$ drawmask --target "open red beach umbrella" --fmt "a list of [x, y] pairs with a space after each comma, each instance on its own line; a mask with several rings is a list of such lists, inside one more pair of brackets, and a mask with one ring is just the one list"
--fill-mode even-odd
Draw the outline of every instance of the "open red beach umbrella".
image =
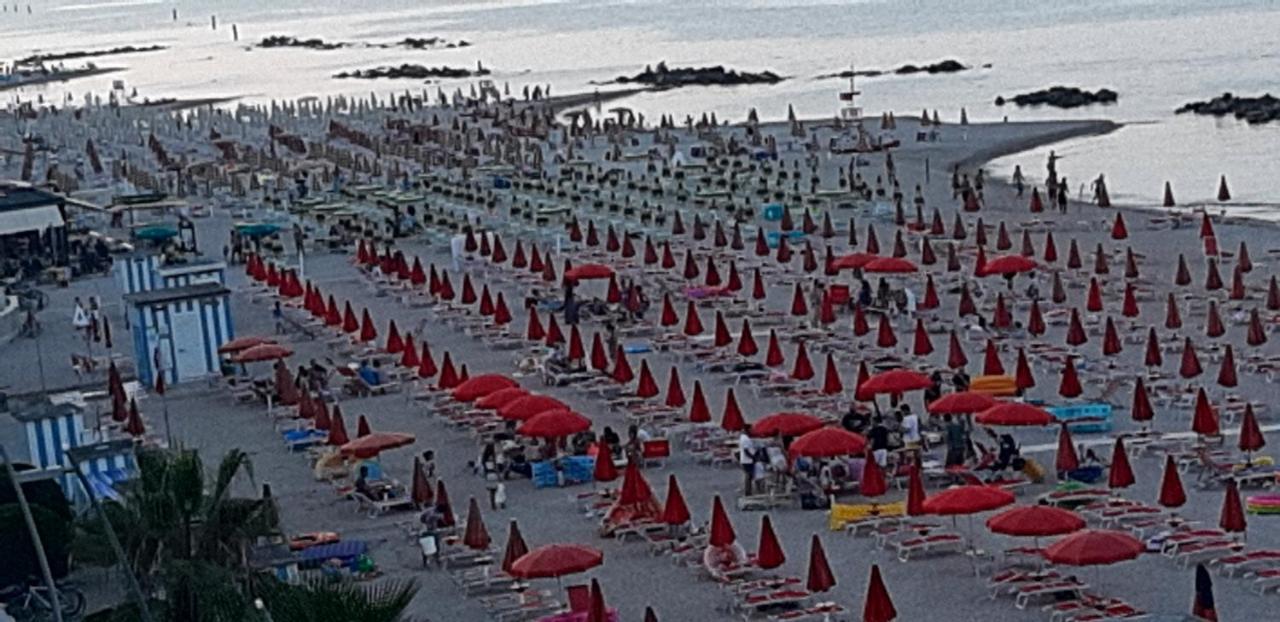
[[785, 361], [777, 335], [776, 330], [771, 329], [769, 340], [766, 351], [766, 355], [764, 363], [766, 367], [775, 368], [783, 365]]
[[810, 593], [817, 593], [826, 592], [836, 585], [836, 580], [831, 570], [818, 534], [813, 534], [811, 541], [806, 588]]
[[790, 444], [789, 453], [793, 456], [799, 456], [819, 458], [827, 458], [839, 456], [856, 456], [861, 454], [866, 450], [867, 442], [863, 436], [837, 427], [823, 427], [801, 434]]
[[736, 540], [736, 534], [719, 495], [716, 495], [713, 500], [713, 505], [709, 538], [708, 543], [712, 546], [727, 546], [733, 544]]
[[720, 427], [729, 432], [737, 432], [745, 429], [746, 425], [740, 408], [737, 401], [733, 387], [728, 387], [726, 394], [725, 406], [722, 415]]
[[1065, 422], [1060, 427], [1058, 438], [1057, 449], [1055, 461], [1055, 470], [1060, 474], [1075, 470], [1079, 468], [1079, 460], [1073, 440], [1069, 428]]
[[759, 541], [756, 554], [755, 565], [760, 568], [767, 570], [776, 568], [785, 563], [786, 558], [772, 525], [771, 518], [767, 514], [762, 516]]
[[328, 431], [327, 444], [331, 446], [340, 447], [347, 444], [350, 440], [346, 430], [341, 411], [339, 406], [335, 404], [332, 411]]
[[1246, 403], [1245, 410], [1241, 422], [1238, 443], [1239, 450], [1249, 453], [1261, 450], [1266, 444], [1265, 439], [1255, 416], [1251, 403]]
[[1063, 369], [1058, 392], [1060, 396], [1067, 398], [1072, 398], [1077, 397], [1083, 393], [1083, 391], [1075, 366], [1073, 357], [1068, 356]]
[[1004, 375], [1005, 370], [1000, 360], [998, 350], [993, 340], [988, 338], [986, 345], [984, 357], [983, 375], [993, 375], [997, 376]]
[[1042, 408], [1030, 404], [1017, 402], [1001, 402], [981, 412], [974, 418], [978, 424], [993, 426], [1045, 426], [1053, 423], [1054, 419], [1050, 413]]
[[706, 423], [711, 421], [709, 409], [705, 399], [700, 380], [695, 380], [689, 415], [689, 421], [692, 423]]
[[368, 459], [376, 457], [383, 451], [411, 445], [415, 440], [414, 435], [399, 433], [374, 433], [370, 432], [339, 447], [340, 452], [344, 455], [361, 459]]
[[476, 400], [474, 404], [476, 408], [491, 410], [497, 410], [519, 399], [529, 395], [527, 391], [521, 387], [517, 386], [498, 390]]
[[984, 393], [969, 391], [950, 393], [930, 403], [925, 407], [930, 414], [969, 414], [981, 412], [997, 404], [996, 400]]
[[1170, 454], [1166, 459], [1159, 492], [1158, 502], [1161, 506], [1172, 509], [1180, 507], [1186, 503], [1187, 499], [1174, 458]]
[[684, 406], [686, 401], [679, 375], [678, 368], [673, 365], [670, 369], [665, 398], [664, 405], [670, 408], [680, 408]]
[[1004, 511], [987, 519], [986, 524], [992, 533], [1020, 537], [1039, 537], [1069, 534], [1082, 529], [1086, 526], [1085, 521], [1078, 513], [1060, 508], [1042, 505], [1017, 506]]
[[779, 412], [764, 417], [752, 424], [751, 429], [751, 435], [757, 437], [772, 437], [778, 435], [785, 437], [797, 437], [823, 427], [823, 422], [815, 416], [804, 413], [794, 412]]
[[593, 547], [579, 544], [552, 544], [535, 548], [514, 561], [509, 572], [513, 576], [526, 579], [543, 578], [558, 578], [587, 571], [603, 564], [603, 552]]
[[804, 381], [813, 378], [815, 373], [807, 353], [805, 342], [801, 341], [798, 346], [795, 361], [791, 375], [793, 379]]
[[263, 343], [242, 350], [231, 357], [232, 361], [238, 363], [246, 363], [280, 359], [293, 355], [293, 350], [285, 346], [273, 343]]
[[1127, 532], [1095, 529], [1078, 531], [1058, 541], [1046, 548], [1043, 554], [1046, 560], [1058, 565], [1077, 566], [1107, 565], [1137, 558], [1145, 549], [1145, 545]]
[[456, 400], [462, 402], [471, 402], [502, 389], [518, 386], [516, 382], [507, 376], [499, 374], [481, 374], [463, 381], [452, 390], [451, 396]]
[[667, 494], [661, 516], [661, 522], [671, 526], [677, 526], [685, 524], [690, 520], [691, 516], [675, 475], [669, 474]]
[[863, 267], [864, 272], [871, 273], [896, 274], [903, 274], [916, 272], [918, 269], [914, 262], [901, 257], [880, 257], [869, 262]]
[[273, 344], [277, 342], [274, 339], [265, 337], [255, 336], [246, 336], [230, 340], [218, 348], [218, 353], [223, 354], [239, 352], [258, 345], [265, 344]]
[[498, 417], [508, 420], [526, 421], [539, 414], [550, 411], [566, 411], [570, 410], [569, 406], [560, 400], [550, 396], [535, 394], [530, 394], [516, 398], [497, 409]]
[[1205, 436], [1219, 436], [1220, 430], [1217, 413], [1210, 403], [1206, 392], [1202, 386], [1197, 392], [1193, 417], [1192, 428], [1195, 433]]
[[1239, 493], [1237, 481], [1233, 479], [1227, 479], [1225, 492], [1219, 519], [1219, 528], [1229, 533], [1244, 533], [1247, 528], [1247, 524]]
[[947, 489], [925, 499], [924, 506], [926, 513], [936, 515], [966, 515], [993, 510], [1014, 503], [1015, 499], [1013, 493], [998, 487], [982, 485], [965, 485]]
[[985, 261], [982, 268], [977, 276], [1005, 275], [1028, 272], [1036, 269], [1037, 265], [1033, 259], [1022, 255], [1002, 255]]
[[896, 619], [898, 614], [881, 576], [878, 564], [872, 564], [867, 593], [864, 599], [862, 622], [891, 622]]
[[614, 464], [610, 447], [605, 443], [598, 443], [593, 470], [593, 480], [599, 482], [608, 482], [616, 480], [618, 476], [618, 472]]
[[535, 438], [556, 439], [563, 438], [586, 431], [593, 425], [590, 420], [580, 414], [566, 410], [549, 410], [537, 414], [526, 420], [517, 428], [516, 432], [521, 435]]
[[1124, 488], [1133, 485], [1136, 481], [1124, 446], [1122, 437], [1117, 437], [1113, 450], [1108, 476], [1108, 487], [1112, 489]]
[[932, 386], [932, 382], [928, 376], [914, 371], [903, 369], [894, 369], [873, 375], [865, 382], [860, 384], [857, 391], [872, 395], [884, 393], [904, 393], [910, 391], [926, 389]]
[[956, 332], [952, 330], [949, 336], [949, 346], [947, 362], [947, 366], [952, 369], [962, 369], [967, 365], [968, 361], [967, 357], [964, 352]]

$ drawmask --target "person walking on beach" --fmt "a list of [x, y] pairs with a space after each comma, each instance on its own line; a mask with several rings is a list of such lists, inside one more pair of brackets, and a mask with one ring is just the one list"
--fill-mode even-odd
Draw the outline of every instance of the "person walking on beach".
[[1012, 180], [1014, 184], [1016, 191], [1018, 197], [1022, 197], [1024, 192], [1025, 182], [1024, 176], [1019, 165], [1015, 165], [1015, 171], [1014, 169]]
[[1069, 188], [1066, 177], [1063, 177], [1059, 185], [1057, 193], [1057, 199], [1060, 212], [1065, 215], [1068, 210]]
[[744, 496], [750, 496], [753, 492], [753, 484], [755, 477], [755, 449], [753, 440], [748, 433], [744, 430], [740, 435], [738, 440], [739, 444], [739, 461], [744, 473]]

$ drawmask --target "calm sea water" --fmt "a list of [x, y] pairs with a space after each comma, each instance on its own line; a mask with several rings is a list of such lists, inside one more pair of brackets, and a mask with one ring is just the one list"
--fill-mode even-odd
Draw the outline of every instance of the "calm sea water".
[[[0, 12], [0, 60], [37, 51], [158, 43], [172, 47], [163, 53], [96, 59], [101, 66], [128, 66], [128, 72], [28, 92], [0, 94], [0, 101], [106, 89], [116, 77], [150, 97], [240, 95], [252, 100], [346, 93], [401, 92], [421, 83], [331, 80], [337, 71], [401, 62], [472, 67], [479, 60], [516, 91], [526, 84], [550, 83], [561, 93], [595, 88], [594, 84], [665, 59], [671, 65], [722, 64], [746, 70], [772, 70], [791, 77], [775, 87], [695, 88], [636, 96], [623, 103], [648, 115], [717, 113], [722, 119], [740, 120], [753, 105], [764, 118], [784, 118], [789, 103], [804, 117], [833, 115], [842, 81], [816, 77], [849, 67], [878, 68], [956, 58], [976, 69], [947, 76], [888, 76], [861, 81], [862, 104], [870, 114], [892, 109], [903, 115], [936, 108], [945, 120], [956, 120], [963, 105], [973, 120], [1107, 117], [1130, 124], [1116, 133], [1055, 146], [1066, 157], [1058, 167], [1071, 179], [1083, 181], [1105, 171], [1115, 198], [1132, 203], [1156, 202], [1164, 181], [1170, 179], [1181, 204], [1211, 199], [1220, 173], [1227, 175], [1240, 208], [1280, 218], [1280, 125], [1251, 126], [1232, 120], [1172, 115], [1180, 104], [1230, 91], [1240, 94], [1280, 93], [1280, 3], [1270, 0], [1076, 0], [1059, 4], [1033, 0], [702, 0], [450, 1], [228, 0], [39, 0]], [[426, 51], [355, 49], [327, 52], [304, 50], [251, 50], [249, 44], [273, 33], [345, 41], [388, 42], [408, 36], [440, 36], [475, 44], [465, 49]], [[1071, 110], [996, 108], [993, 98], [1056, 84], [1118, 90], [1118, 105]], [[1042, 172], [1043, 150], [1000, 160], [992, 168], [1007, 172], [1018, 161], [1030, 172]], [[240, 43], [231, 41], [231, 23], [239, 27]], [[445, 82], [448, 90], [467, 82]]]

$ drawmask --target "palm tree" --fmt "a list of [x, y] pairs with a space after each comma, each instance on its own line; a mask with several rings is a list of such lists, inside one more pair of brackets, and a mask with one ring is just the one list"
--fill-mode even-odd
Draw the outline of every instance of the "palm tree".
[[314, 581], [297, 585], [289, 585], [266, 577], [255, 585], [265, 608], [274, 622], [349, 622], [355, 620], [363, 622], [404, 622], [403, 613], [418, 592], [418, 586], [413, 580], [388, 580], [373, 584], [363, 585], [348, 581]]
[[[138, 452], [139, 476], [125, 488], [122, 502], [105, 504], [106, 515], [118, 534], [132, 571], [137, 575], [146, 592], [164, 600], [171, 618], [194, 622], [242, 619], [249, 607], [238, 586], [245, 585], [250, 573], [247, 557], [248, 548], [257, 538], [278, 533], [277, 511], [273, 500], [233, 497], [230, 488], [241, 473], [253, 480], [252, 465], [244, 451], [232, 450], [224, 456], [208, 487], [204, 467], [196, 450], [180, 449], [174, 450], [146, 450]], [[81, 525], [84, 534], [77, 552], [80, 559], [107, 560], [101, 547], [103, 526], [94, 520]]]

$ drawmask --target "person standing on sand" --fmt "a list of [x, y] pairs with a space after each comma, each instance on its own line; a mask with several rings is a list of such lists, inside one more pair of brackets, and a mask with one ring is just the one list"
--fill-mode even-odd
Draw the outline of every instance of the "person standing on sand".
[[1025, 180], [1019, 164], [1015, 166], [1015, 171], [1014, 169], [1012, 180], [1014, 184], [1016, 191], [1018, 197], [1022, 197], [1024, 192]]
[[1057, 198], [1060, 211], [1063, 215], [1067, 214], [1068, 209], [1069, 189], [1066, 177], [1063, 177], [1059, 185], [1057, 193]]

